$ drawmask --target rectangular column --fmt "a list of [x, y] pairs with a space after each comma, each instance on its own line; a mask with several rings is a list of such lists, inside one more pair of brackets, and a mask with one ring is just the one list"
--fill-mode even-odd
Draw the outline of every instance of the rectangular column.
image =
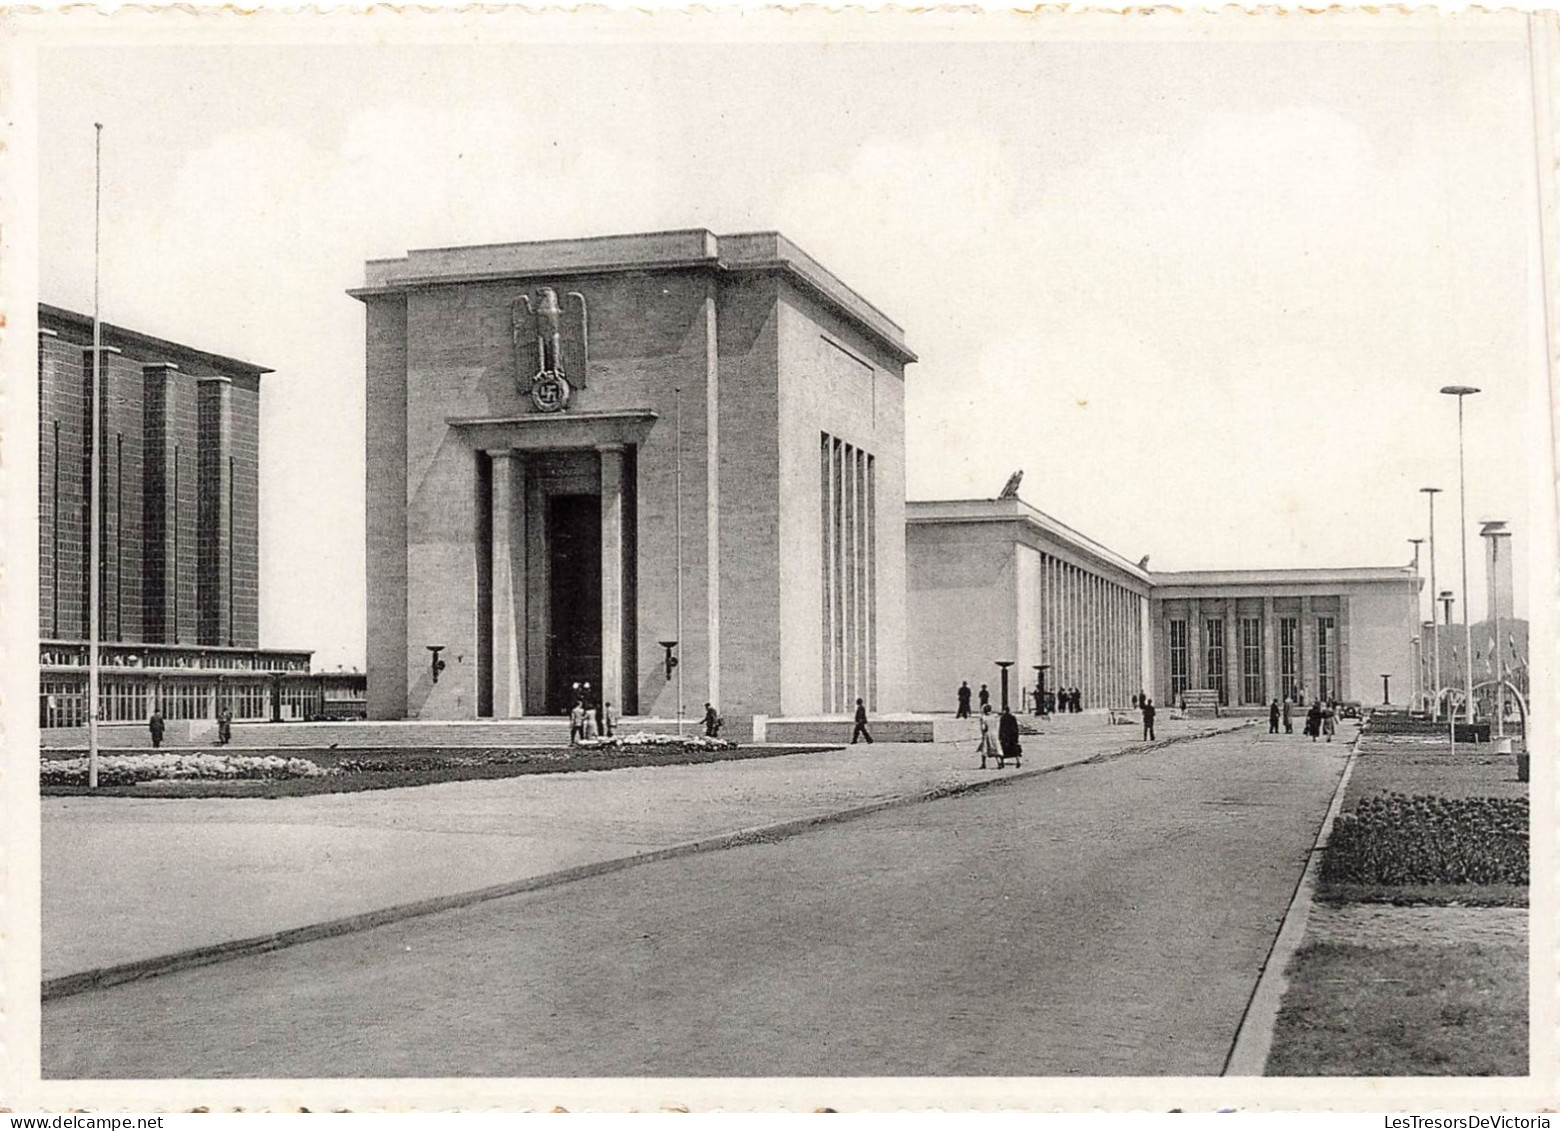
[[222, 377], [201, 378], [198, 387], [199, 567], [197, 589], [200, 644], [228, 645], [232, 644], [232, 444], [231, 381]]
[[492, 709], [494, 718], [516, 718], [524, 715], [524, 652], [523, 645], [525, 618], [525, 464], [520, 453], [507, 449], [488, 452], [492, 461], [491, 496], [492, 660]]
[[599, 448], [601, 504], [601, 644], [602, 658], [601, 701], [621, 710], [623, 703], [624, 556], [623, 481], [625, 448], [621, 445], [604, 445]]
[[1204, 662], [1204, 627], [1200, 599], [1191, 597], [1188, 601], [1188, 688], [1193, 689], [1205, 689], [1208, 683]]
[[1296, 680], [1308, 702], [1313, 701], [1317, 693], [1317, 689], [1314, 685], [1315, 662], [1313, 658], [1315, 643], [1315, 626], [1310, 596], [1302, 596], [1300, 601], [1299, 634]]
[[1350, 599], [1348, 595], [1340, 595], [1338, 599], [1339, 610], [1336, 619], [1336, 655], [1335, 659], [1336, 671], [1335, 679], [1336, 687], [1335, 698], [1346, 701], [1352, 698], [1352, 682], [1350, 678], [1350, 638], [1349, 615]]
[[1277, 632], [1275, 602], [1273, 596], [1267, 596], [1263, 598], [1262, 619], [1262, 643], [1263, 687], [1264, 701], [1269, 703], [1281, 697], [1279, 683], [1279, 668], [1277, 650]]

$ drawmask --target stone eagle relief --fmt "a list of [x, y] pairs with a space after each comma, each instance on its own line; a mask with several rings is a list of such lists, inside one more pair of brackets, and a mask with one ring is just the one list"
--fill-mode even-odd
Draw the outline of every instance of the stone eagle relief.
[[586, 300], [580, 292], [567, 292], [561, 305], [556, 289], [542, 286], [535, 295], [521, 294], [512, 303], [512, 330], [515, 349], [517, 387], [522, 394], [528, 394], [535, 408], [542, 412], [557, 412], [568, 408], [573, 388], [585, 388], [588, 363], [588, 322]]

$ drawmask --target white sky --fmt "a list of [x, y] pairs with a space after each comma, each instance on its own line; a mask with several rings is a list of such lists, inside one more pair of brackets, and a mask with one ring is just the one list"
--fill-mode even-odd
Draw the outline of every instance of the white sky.
[[1446, 487], [1437, 505], [1440, 584], [1457, 590], [1456, 409], [1441, 384], [1483, 386], [1466, 407], [1472, 609], [1484, 615], [1479, 517], [1510, 518], [1520, 554], [1529, 525], [1529, 407], [1536, 408], [1536, 215], [1530, 71], [1520, 16], [1444, 19], [1439, 33], [1385, 42], [1339, 22], [1336, 38], [1264, 39], [1239, 15], [1163, 41], [592, 44], [49, 48], [38, 54], [40, 298], [82, 311], [91, 308], [92, 122], [104, 122], [104, 318], [275, 368], [262, 392], [262, 643], [315, 648], [321, 666], [363, 662], [363, 316], [344, 290], [361, 282], [363, 260], [416, 248], [686, 227], [780, 230], [904, 326], [922, 361], [908, 373], [909, 497], [989, 497], [1020, 467], [1027, 500], [1132, 559], [1150, 552], [1154, 569], [1405, 564], [1427, 524], [1421, 485]]

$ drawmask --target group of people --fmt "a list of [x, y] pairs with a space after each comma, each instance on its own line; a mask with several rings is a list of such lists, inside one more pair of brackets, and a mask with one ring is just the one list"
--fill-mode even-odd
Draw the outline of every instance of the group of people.
[[[1330, 743], [1336, 732], [1337, 709], [1335, 703], [1329, 700], [1318, 699], [1311, 703], [1306, 713], [1303, 734], [1310, 737], [1314, 742], [1323, 737]], [[1276, 698], [1271, 702], [1269, 712], [1269, 734], [1278, 734], [1281, 723], [1285, 734], [1293, 734], [1293, 708], [1296, 704], [1286, 697], [1281, 703]]]
[[[1045, 691], [1037, 687], [1025, 692], [1022, 697], [1025, 704], [1033, 703], [1034, 715], [1049, 715], [1054, 711], [1064, 713], [1078, 713], [1082, 711], [1081, 690], [1076, 687]], [[986, 713], [991, 706], [991, 693], [986, 683], [980, 686], [978, 696], [974, 695], [967, 681], [962, 681], [957, 693], [956, 718], [972, 718], [972, 698], [976, 699], [980, 714]]]
[[[232, 729], [233, 715], [229, 705], [223, 704], [219, 709], [217, 716], [217, 745], [230, 745], [232, 738]], [[159, 707], [155, 706], [148, 720], [148, 726], [152, 748], [160, 748], [166, 732], [166, 721]]]
[[612, 737], [615, 733], [618, 716], [611, 702], [606, 702], [598, 708], [588, 707], [583, 697], [577, 697], [570, 713], [570, 746], [575, 745], [584, 740], [600, 737]]
[[994, 739], [991, 730], [992, 710], [988, 702], [983, 704], [979, 718], [980, 736], [977, 751], [980, 756], [980, 768], [987, 768], [988, 758], [997, 758], [998, 768], [1004, 768], [1006, 761], [1011, 759], [1016, 766], [1021, 765], [1020, 758], [1022, 753], [1017, 719], [1005, 705], [997, 716], [997, 732]]

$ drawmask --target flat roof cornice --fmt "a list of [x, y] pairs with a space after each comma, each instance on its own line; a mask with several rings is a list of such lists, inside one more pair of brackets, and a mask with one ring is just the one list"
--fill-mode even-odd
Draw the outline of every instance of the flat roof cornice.
[[440, 286], [542, 278], [561, 278], [635, 271], [704, 269], [731, 273], [771, 271], [783, 274], [860, 327], [902, 364], [917, 361], [900, 326], [778, 232], [743, 233], [719, 236], [706, 229], [681, 230], [575, 239], [413, 250], [403, 257], [367, 261], [364, 286], [347, 292], [360, 300]]
[[1150, 585], [1154, 583], [1154, 577], [1134, 563], [1018, 498], [923, 501], [906, 502], [906, 521], [908, 526], [1018, 522], [1038, 531], [1084, 555], [1127, 574], [1137, 581]]
[[[205, 351], [112, 324], [103, 321], [102, 330], [105, 341], [112, 339], [129, 347], [133, 352], [160, 355], [154, 360], [148, 360], [147, 364], [181, 360], [195, 362], [196, 366], [256, 377], [273, 372], [272, 369], [234, 358]], [[91, 333], [92, 316], [39, 302], [39, 322], [51, 322]]]

